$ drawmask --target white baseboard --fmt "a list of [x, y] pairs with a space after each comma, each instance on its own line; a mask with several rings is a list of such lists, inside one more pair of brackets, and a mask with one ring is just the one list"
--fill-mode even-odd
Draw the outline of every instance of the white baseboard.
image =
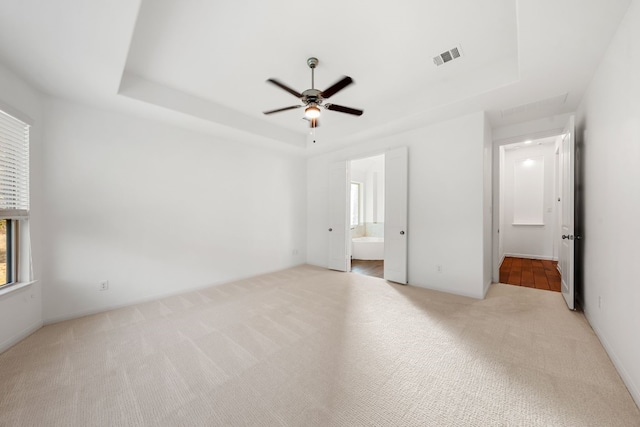
[[543, 260], [558, 261], [558, 259], [552, 256], [535, 255], [525, 254], [505, 253], [505, 254], [501, 262], [501, 264], [504, 259], [504, 257], [511, 257], [529, 259]]
[[633, 381], [627, 370], [618, 357], [613, 349], [599, 329], [592, 323], [588, 312], [584, 309], [584, 314], [592, 328], [605, 350], [619, 374], [636, 404], [640, 409], [640, 388]]
[[0, 344], [0, 353], [1, 353], [7, 350], [33, 333], [39, 329], [43, 326], [43, 322], [40, 321], [33, 324], [1, 343]]
[[195, 292], [212, 287], [243, 280], [262, 275], [269, 274], [296, 267], [307, 264], [302, 262], [290, 266], [271, 270], [260, 273], [232, 278], [193, 287], [194, 288], [177, 288], [172, 290], [134, 299], [120, 303], [107, 305], [73, 312], [44, 318], [44, 325], [48, 325], [87, 316], [127, 307], [138, 304], [150, 302], [169, 297], [191, 292]]
[[486, 298], [488, 291], [493, 282], [494, 281], [490, 280], [486, 283], [485, 284], [483, 290], [483, 294], [482, 299]]

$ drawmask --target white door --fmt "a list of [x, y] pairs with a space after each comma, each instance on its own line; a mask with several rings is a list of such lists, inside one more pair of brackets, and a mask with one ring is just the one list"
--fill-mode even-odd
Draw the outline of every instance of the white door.
[[408, 154], [407, 147], [402, 147], [385, 152], [385, 214], [384, 237], [384, 278], [390, 281], [407, 284], [407, 215], [408, 187], [407, 183], [408, 173]]
[[347, 161], [332, 163], [330, 170], [329, 183], [329, 223], [327, 227], [327, 231], [329, 236], [329, 269], [341, 271], [351, 271], [349, 247], [347, 245], [351, 240], [346, 238], [349, 234], [348, 207], [350, 174], [349, 173], [349, 165]]
[[561, 235], [559, 256], [559, 260], [561, 275], [561, 290], [569, 309], [573, 310], [575, 301], [574, 290], [574, 191], [575, 146], [574, 127], [574, 118], [572, 115], [563, 132], [560, 148], [560, 176], [561, 180], [560, 184], [561, 214]]

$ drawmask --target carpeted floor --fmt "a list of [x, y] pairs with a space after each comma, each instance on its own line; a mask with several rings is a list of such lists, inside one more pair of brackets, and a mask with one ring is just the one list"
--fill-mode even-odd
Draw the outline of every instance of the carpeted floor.
[[481, 301], [417, 288], [391, 284], [381, 279], [305, 266], [45, 327], [0, 356], [0, 426], [363, 426], [640, 426], [640, 413], [583, 315], [566, 309], [561, 294], [499, 284], [492, 286], [487, 298]]

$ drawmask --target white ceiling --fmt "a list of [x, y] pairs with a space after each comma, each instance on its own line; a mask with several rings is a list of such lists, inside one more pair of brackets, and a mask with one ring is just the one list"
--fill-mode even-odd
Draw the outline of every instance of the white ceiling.
[[[240, 0], [232, 2], [193, 0], [120, 0], [102, 1], [60, 0], [52, 3], [33, 0], [0, 0], [0, 62], [46, 93], [105, 108], [121, 110], [224, 136], [239, 141], [284, 146], [310, 154], [485, 109], [494, 127], [574, 111], [628, 5], [630, 0], [437, 0], [354, 1], [324, 0], [320, 2]], [[324, 110], [315, 137], [317, 144], [310, 144], [310, 130], [299, 109], [265, 116], [262, 111], [298, 104], [298, 99], [264, 81], [274, 77], [300, 92], [311, 87], [307, 57], [317, 56], [316, 87], [323, 90], [346, 74], [357, 82], [330, 98], [333, 103], [363, 109], [365, 115], [358, 117]], [[433, 63], [433, 56], [460, 45], [463, 57], [437, 68]]]

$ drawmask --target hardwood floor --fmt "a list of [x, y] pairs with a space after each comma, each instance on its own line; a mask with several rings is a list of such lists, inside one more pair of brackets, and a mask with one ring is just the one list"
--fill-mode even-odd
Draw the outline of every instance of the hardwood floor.
[[[560, 292], [561, 289], [560, 280], [560, 275], [556, 267], [557, 261], [525, 259], [521, 258], [506, 257], [503, 262], [500, 268], [500, 282], [502, 283]], [[352, 260], [351, 264], [352, 268], [352, 272], [375, 277], [384, 278], [384, 261], [380, 260], [368, 261], [370, 260]]]
[[383, 278], [384, 276], [384, 260], [351, 260], [351, 270], [352, 272], [374, 277]]
[[561, 292], [561, 281], [560, 274], [557, 269], [557, 261], [541, 260], [506, 257], [503, 262], [500, 268], [500, 282], [502, 283], [554, 291]]

